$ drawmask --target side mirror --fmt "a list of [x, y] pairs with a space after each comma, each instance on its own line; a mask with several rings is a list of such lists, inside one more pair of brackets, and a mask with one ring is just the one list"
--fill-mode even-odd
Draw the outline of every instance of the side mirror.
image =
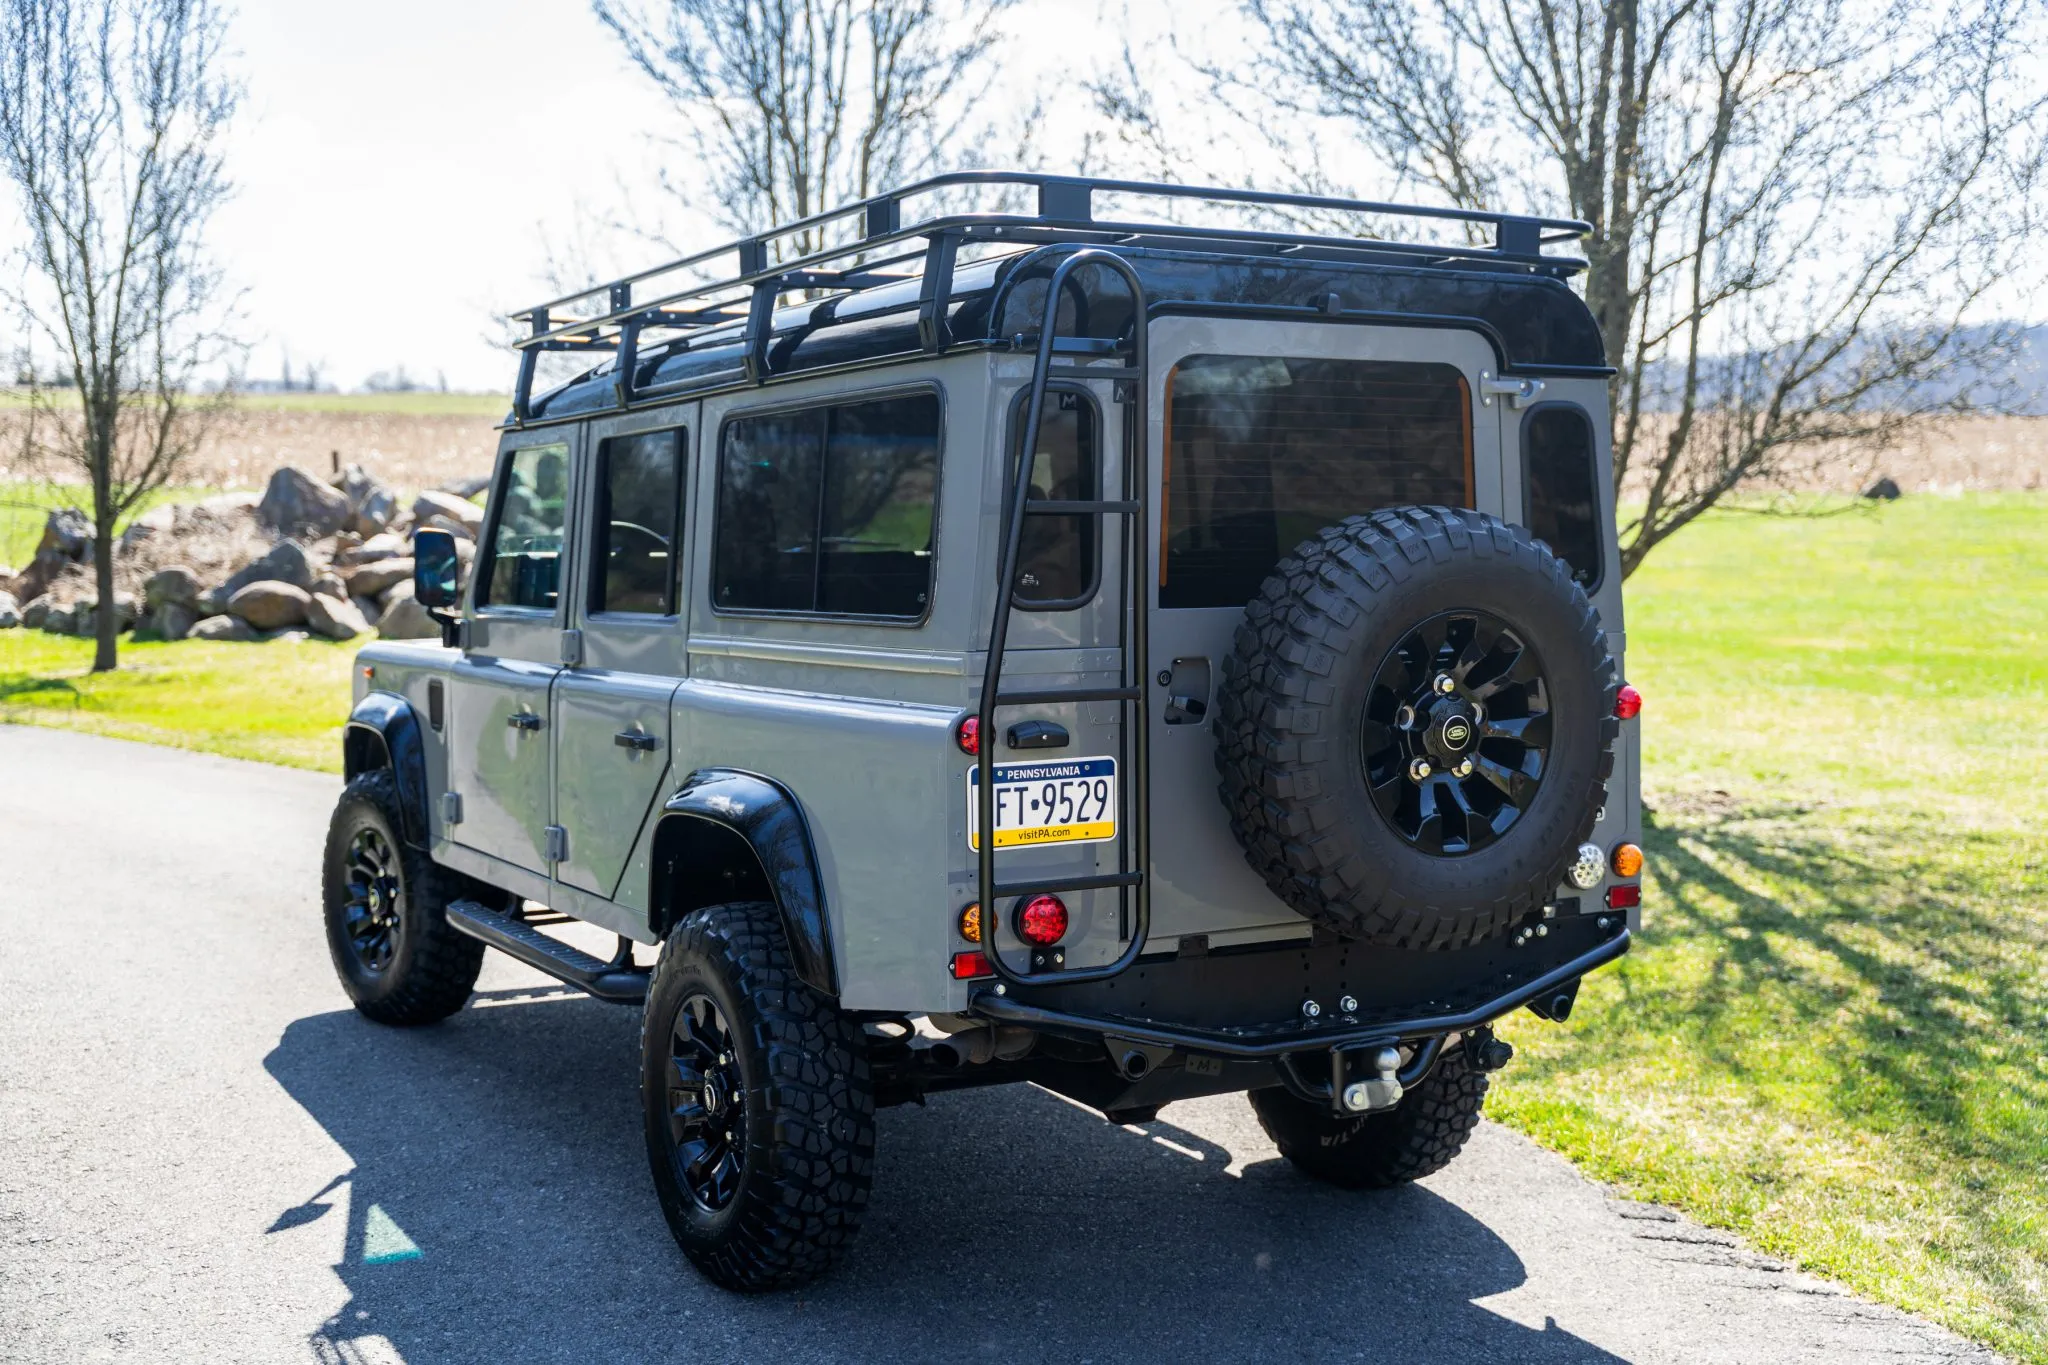
[[429, 609], [451, 609], [458, 605], [458, 585], [459, 561], [454, 534], [442, 529], [421, 529], [413, 536], [414, 570], [414, 596], [421, 605]]

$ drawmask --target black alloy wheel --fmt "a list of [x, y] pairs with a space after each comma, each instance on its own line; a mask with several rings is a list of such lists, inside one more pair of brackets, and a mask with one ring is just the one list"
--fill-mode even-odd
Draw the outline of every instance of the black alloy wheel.
[[674, 1018], [669, 1049], [668, 1099], [671, 1160], [677, 1181], [705, 1211], [715, 1213], [726, 1209], [738, 1192], [745, 1167], [747, 1106], [745, 1085], [738, 1068], [732, 1030], [715, 1002], [706, 994], [691, 994]]
[[402, 926], [404, 890], [397, 854], [381, 830], [367, 826], [356, 830], [345, 857], [345, 898], [342, 910], [346, 937], [358, 963], [369, 973], [382, 973], [388, 969], [397, 953]]
[[1533, 803], [1548, 766], [1552, 729], [1550, 693], [1539, 655], [1513, 628], [1489, 611], [1466, 609], [1433, 614], [1404, 636], [1379, 665], [1368, 692], [1360, 734], [1361, 759], [1374, 806], [1398, 835], [1411, 846], [1432, 856], [1455, 857], [1478, 852], [1501, 838]]

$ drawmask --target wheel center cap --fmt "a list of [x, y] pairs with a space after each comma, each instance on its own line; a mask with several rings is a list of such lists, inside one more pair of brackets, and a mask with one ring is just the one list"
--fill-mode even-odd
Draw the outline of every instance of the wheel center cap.
[[1478, 727], [1474, 717], [1465, 705], [1456, 702], [1438, 707], [1425, 737], [1426, 746], [1442, 758], [1455, 759], [1462, 756], [1475, 747], [1479, 737]]
[[715, 1117], [721, 1114], [725, 1107], [726, 1099], [724, 1083], [717, 1075], [707, 1075], [704, 1080], [701, 1102], [707, 1113]]

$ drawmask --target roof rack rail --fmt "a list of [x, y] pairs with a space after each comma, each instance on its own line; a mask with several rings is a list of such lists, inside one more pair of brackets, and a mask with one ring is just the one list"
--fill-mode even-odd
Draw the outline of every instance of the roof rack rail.
[[[945, 323], [958, 248], [967, 244], [1022, 247], [1064, 243], [1101, 246], [1161, 245], [1186, 250], [1325, 258], [1406, 259], [1422, 264], [1469, 260], [1570, 274], [1586, 266], [1580, 257], [1544, 254], [1545, 245], [1575, 241], [1592, 229], [1583, 221], [1311, 195], [993, 170], [946, 173], [518, 310], [508, 316], [528, 330], [514, 343], [522, 356], [514, 400], [514, 421], [526, 421], [538, 353], [556, 351], [617, 353], [615, 386], [620, 407], [632, 402], [637, 350], [648, 340], [670, 347], [714, 330], [742, 342], [746, 377], [765, 380], [774, 312], [783, 294], [799, 291], [812, 298], [919, 280], [919, 339], [925, 349], [938, 353], [952, 343]], [[1372, 218], [1447, 221], [1491, 230], [1491, 241], [1440, 243], [1238, 226], [1198, 226], [1159, 220], [1100, 219], [1096, 215], [1096, 195], [1135, 196], [1251, 208], [1348, 213]], [[906, 200], [989, 187], [1035, 193], [1035, 213], [960, 211], [942, 203], [928, 216], [906, 221]], [[775, 262], [777, 245], [835, 229], [858, 233], [849, 240]]]

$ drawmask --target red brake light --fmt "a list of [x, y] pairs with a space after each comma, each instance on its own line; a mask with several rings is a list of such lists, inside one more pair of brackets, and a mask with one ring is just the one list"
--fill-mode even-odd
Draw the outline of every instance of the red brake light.
[[1642, 710], [1643, 698], [1639, 691], [1630, 685], [1623, 684], [1617, 692], [1613, 714], [1620, 720], [1634, 719]]
[[986, 956], [981, 951], [963, 951], [954, 954], [951, 963], [951, 973], [954, 978], [960, 980], [992, 976], [994, 971]]
[[1017, 913], [1017, 931], [1020, 938], [1035, 946], [1044, 947], [1057, 943], [1069, 929], [1068, 910], [1058, 897], [1050, 895], [1037, 895], [1026, 901]]
[[1641, 904], [1641, 886], [1634, 884], [1610, 886], [1606, 894], [1606, 903], [1610, 909], [1634, 908]]
[[978, 716], [967, 716], [959, 722], [956, 732], [956, 743], [962, 752], [969, 755], [979, 755], [980, 722]]

